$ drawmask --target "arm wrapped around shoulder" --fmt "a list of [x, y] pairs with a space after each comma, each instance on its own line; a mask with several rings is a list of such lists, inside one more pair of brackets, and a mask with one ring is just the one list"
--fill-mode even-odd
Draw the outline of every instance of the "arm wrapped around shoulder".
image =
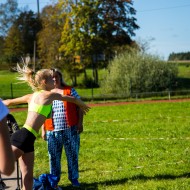
[[90, 110], [90, 107], [87, 105], [80, 99], [75, 98], [76, 102], [76, 104], [80, 107], [82, 112], [85, 114]]
[[64, 96], [63, 94], [62, 98], [64, 98], [61, 100], [66, 101], [73, 103], [74, 103], [80, 107], [84, 114], [86, 114], [90, 109], [91, 108], [82, 101], [82, 100], [75, 97], [69, 96]]

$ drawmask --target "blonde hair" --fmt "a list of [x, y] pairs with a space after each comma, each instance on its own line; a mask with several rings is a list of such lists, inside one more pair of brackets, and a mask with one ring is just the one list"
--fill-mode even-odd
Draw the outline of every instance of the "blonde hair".
[[41, 90], [44, 89], [44, 83], [42, 83], [43, 80], [47, 80], [48, 78], [48, 77], [52, 76], [52, 71], [49, 69], [42, 69], [36, 72], [36, 73], [31, 69], [29, 68], [27, 64], [23, 63], [25, 64], [22, 64], [22, 68], [18, 63], [16, 69], [16, 70], [19, 74], [19, 76], [18, 78], [20, 81], [27, 82], [30, 87], [31, 87], [33, 91]]

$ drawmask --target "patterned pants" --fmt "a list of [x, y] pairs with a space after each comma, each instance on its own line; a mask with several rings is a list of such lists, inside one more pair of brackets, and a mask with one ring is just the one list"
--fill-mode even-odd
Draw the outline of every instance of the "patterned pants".
[[50, 173], [59, 177], [60, 179], [61, 173], [61, 158], [63, 146], [64, 146], [65, 151], [67, 159], [68, 172], [68, 176], [69, 180], [76, 179], [80, 178], [79, 177], [78, 168], [78, 159], [80, 142], [80, 138], [79, 134], [78, 134], [75, 126], [72, 127], [64, 130], [58, 131], [47, 131], [46, 136], [47, 134], [47, 140], [49, 157], [50, 165]]

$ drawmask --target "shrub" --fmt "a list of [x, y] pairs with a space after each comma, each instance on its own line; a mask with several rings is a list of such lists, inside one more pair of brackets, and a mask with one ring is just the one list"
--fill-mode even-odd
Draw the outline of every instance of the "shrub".
[[168, 62], [162, 60], [157, 56], [137, 53], [124, 53], [113, 59], [108, 66], [108, 72], [105, 77], [105, 80], [100, 84], [104, 92], [109, 93], [120, 94], [122, 93], [128, 96], [133, 92], [141, 92], [162, 91], [172, 87], [176, 80], [178, 71], [177, 69], [177, 65], [168, 63]]
[[98, 88], [99, 86], [99, 85], [95, 83], [95, 81], [91, 78], [93, 77], [86, 77], [88, 78], [83, 78], [82, 83], [82, 87], [87, 88], [93, 88], [91, 87], [95, 88]]

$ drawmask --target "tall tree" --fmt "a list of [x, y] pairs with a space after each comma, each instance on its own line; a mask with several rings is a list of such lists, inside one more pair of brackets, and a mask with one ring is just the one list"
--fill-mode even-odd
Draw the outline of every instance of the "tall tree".
[[136, 13], [135, 9], [131, 6], [133, 6], [133, 2], [131, 0], [130, 2], [122, 0], [102, 0], [104, 1], [100, 1], [100, 9], [99, 14], [100, 18], [102, 18], [100, 25], [99, 31], [99, 35], [106, 40], [109, 47], [113, 47], [116, 45], [124, 45], [129, 44], [132, 42], [131, 37], [135, 35], [135, 30], [139, 28], [139, 27], [136, 23], [136, 19], [134, 16]]
[[[18, 58], [22, 56], [23, 48], [21, 41], [22, 41], [21, 39], [21, 35], [19, 29], [16, 27], [12, 26], [9, 30], [9, 31], [5, 39], [5, 43], [4, 52], [6, 56], [10, 59], [15, 60], [16, 56], [17, 58], [18, 56]], [[19, 60], [17, 59], [16, 59], [17, 62]]]
[[0, 56], [1, 54], [0, 60], [0, 64], [2, 64], [3, 63], [5, 58], [4, 55], [4, 50], [3, 52], [4, 48], [4, 40], [3, 36], [0, 36]]
[[1, 35], [0, 38], [0, 55], [3, 55], [3, 51], [4, 43], [4, 39]]
[[59, 67], [61, 67], [60, 62], [59, 48], [60, 44], [61, 32], [63, 25], [64, 21], [64, 17], [60, 17], [60, 13], [61, 11], [56, 4], [53, 6], [47, 6], [42, 10], [41, 17], [42, 25], [42, 29], [38, 34], [38, 50], [41, 63], [42, 61], [43, 66], [50, 67], [54, 66]]
[[[85, 61], [83, 58], [84, 58], [84, 49], [85, 47], [89, 49], [91, 49], [88, 45], [88, 40], [89, 38], [85, 31], [86, 30], [83, 30], [84, 26], [86, 26], [85, 21], [81, 16], [81, 12], [79, 12], [85, 9], [81, 9], [80, 1], [64, 1], [60, 0], [59, 3], [59, 7], [61, 7], [63, 11], [61, 16], [65, 18], [65, 21], [62, 30], [61, 41], [61, 45], [59, 49], [60, 52], [64, 60], [63, 60], [65, 64], [64, 68], [69, 71], [71, 79], [72, 79], [74, 85], [78, 84], [77, 83], [76, 79], [76, 75], [84, 69], [84, 65]], [[83, 22], [83, 26], [81, 26], [82, 24]]]
[[4, 50], [6, 55], [13, 56], [17, 56], [15, 57], [19, 58], [28, 54], [32, 55], [33, 53], [34, 42], [36, 39], [36, 35], [41, 28], [41, 25], [39, 20], [35, 14], [31, 11], [21, 12], [20, 14], [9, 30], [9, 31], [5, 39], [5, 48]]
[[134, 16], [136, 13], [135, 9], [131, 6], [133, 5], [132, 1], [114, 0], [82, 0], [74, 2], [72, 1], [66, 1], [60, 0], [59, 3], [64, 8], [67, 20], [64, 25], [61, 40], [61, 45], [60, 50], [64, 55], [72, 57], [72, 55], [78, 55], [82, 56], [83, 61], [90, 56], [96, 59], [91, 59], [93, 66], [95, 81], [98, 82], [97, 70], [99, 63], [97, 58], [99, 54], [103, 54], [107, 55], [108, 60], [114, 53], [114, 47], [120, 45], [118, 46], [126, 45], [132, 43], [131, 37], [135, 35], [134, 31], [139, 28], [137, 24]]
[[17, 17], [19, 12], [17, 0], [6, 0], [6, 2], [4, 3], [0, 3], [0, 35], [5, 36], [7, 33], [9, 29]]

